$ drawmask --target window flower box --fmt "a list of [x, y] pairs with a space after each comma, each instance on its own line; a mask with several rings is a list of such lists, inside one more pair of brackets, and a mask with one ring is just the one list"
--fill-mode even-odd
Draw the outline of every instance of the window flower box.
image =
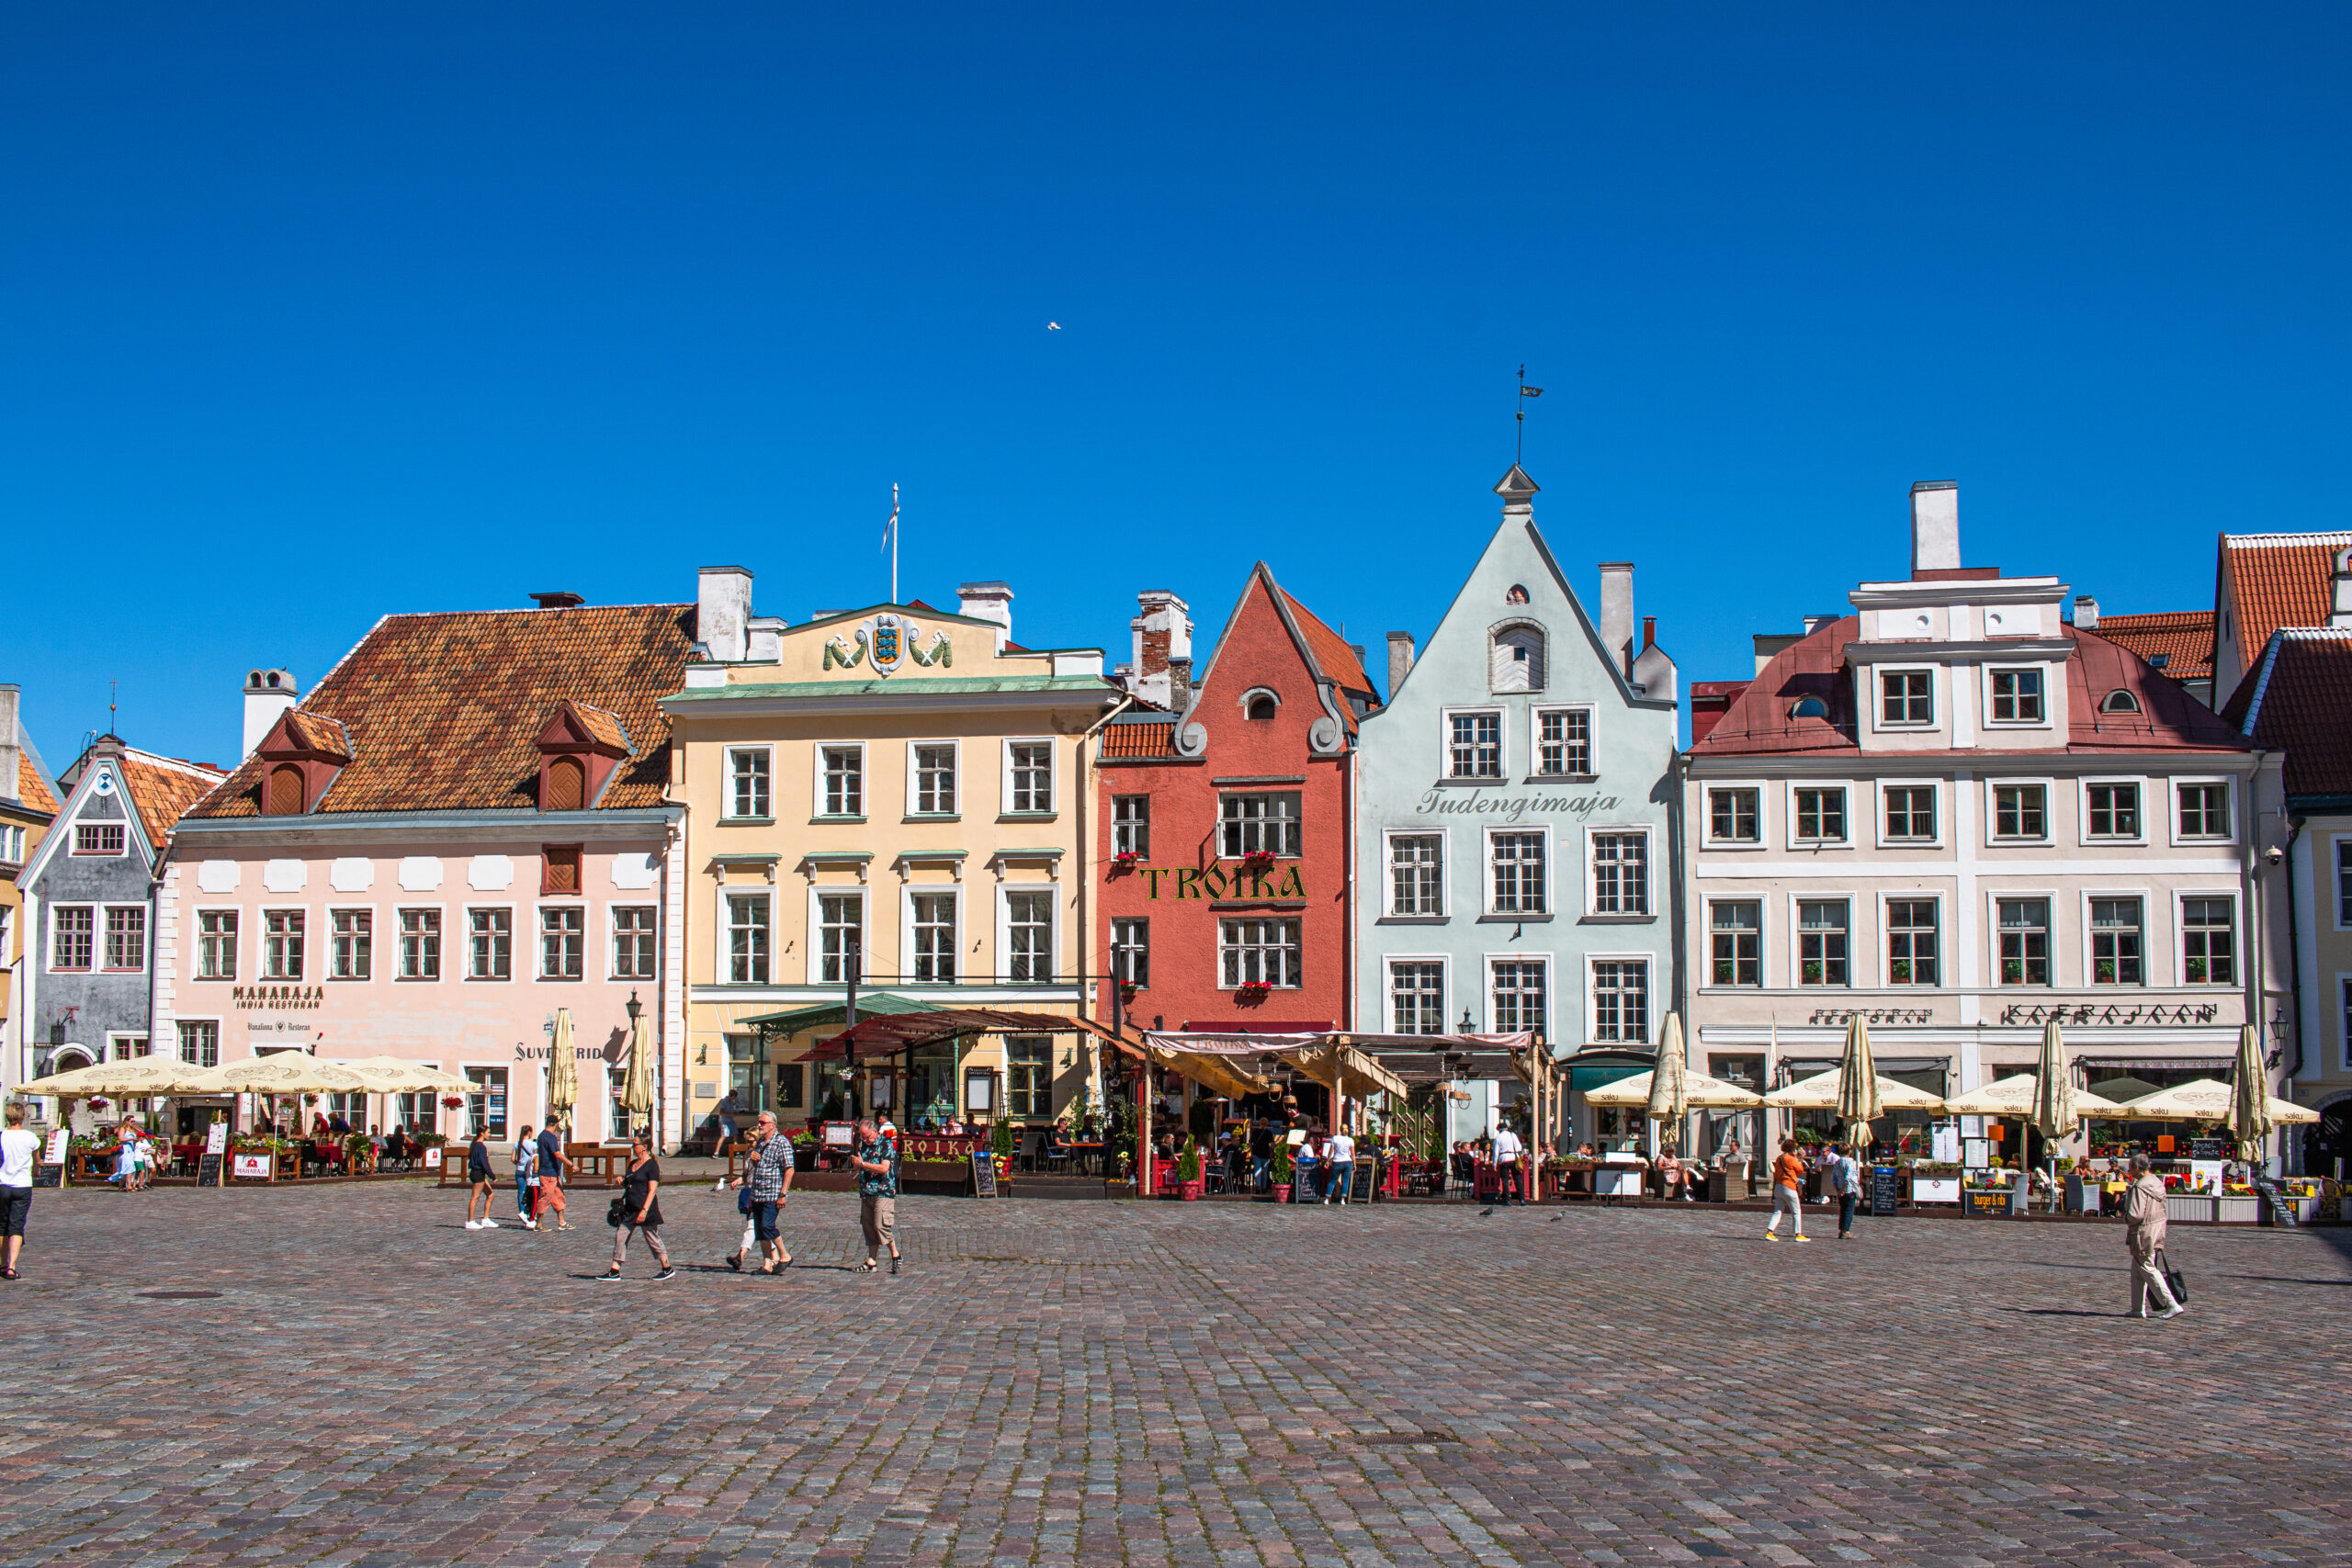
[[1261, 849], [1245, 854], [1240, 861], [1244, 873], [1261, 873], [1273, 871], [1276, 863], [1276, 856], [1272, 851]]
[[1272, 988], [1270, 983], [1261, 981], [1250, 981], [1238, 986], [1236, 993], [1237, 1000], [1245, 1004], [1252, 1004], [1261, 1002], [1269, 996]]

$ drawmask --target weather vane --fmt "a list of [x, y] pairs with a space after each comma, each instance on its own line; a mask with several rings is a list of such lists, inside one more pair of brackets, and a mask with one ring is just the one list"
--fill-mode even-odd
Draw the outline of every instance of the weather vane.
[[1517, 434], [1514, 459], [1515, 467], [1523, 457], [1524, 423], [1524, 400], [1542, 397], [1543, 388], [1528, 386], [1525, 377], [1525, 365], [1519, 367], [1518, 380], [1518, 402], [1514, 405]]

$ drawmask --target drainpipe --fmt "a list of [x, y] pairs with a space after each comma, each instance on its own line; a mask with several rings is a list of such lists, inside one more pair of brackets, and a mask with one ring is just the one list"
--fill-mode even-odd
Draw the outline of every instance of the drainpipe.
[[2290, 1079], [2300, 1077], [2304, 1066], [2303, 1023], [2299, 926], [2294, 866], [2296, 843], [2305, 825], [2304, 818], [2289, 816], [2290, 830], [2283, 859], [2286, 879], [2286, 892], [2290, 967], [2291, 1039], [2293, 1046], [2292, 1065], [2289, 1073]]

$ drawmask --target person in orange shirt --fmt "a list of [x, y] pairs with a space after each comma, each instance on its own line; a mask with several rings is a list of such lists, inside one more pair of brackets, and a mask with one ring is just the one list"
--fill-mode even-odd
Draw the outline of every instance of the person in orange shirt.
[[1810, 1240], [1803, 1232], [1801, 1192], [1805, 1174], [1804, 1163], [1796, 1152], [1797, 1145], [1792, 1138], [1784, 1138], [1781, 1144], [1781, 1151], [1772, 1165], [1773, 1208], [1766, 1234], [1767, 1241], [1777, 1241], [1777, 1228], [1783, 1212], [1792, 1219], [1792, 1239], [1802, 1242]]

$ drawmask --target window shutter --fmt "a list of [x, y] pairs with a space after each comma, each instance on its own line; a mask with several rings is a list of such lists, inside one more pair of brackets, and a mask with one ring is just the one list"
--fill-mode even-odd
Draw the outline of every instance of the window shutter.
[[300, 767], [284, 763], [273, 769], [269, 775], [267, 788], [266, 815], [298, 815], [303, 812], [303, 777]]
[[545, 846], [543, 850], [543, 883], [541, 891], [545, 895], [577, 894], [581, 889], [581, 845]]
[[550, 761], [547, 771], [547, 797], [541, 806], [545, 811], [575, 811], [584, 808], [584, 773], [581, 761], [566, 756]]

